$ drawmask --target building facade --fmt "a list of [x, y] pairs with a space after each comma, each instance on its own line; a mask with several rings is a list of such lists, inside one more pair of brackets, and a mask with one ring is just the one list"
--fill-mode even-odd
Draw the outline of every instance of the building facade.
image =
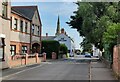
[[0, 65], [1, 63], [0, 68], [4, 68], [8, 67], [8, 64], [10, 52], [9, 48], [10, 50], [10, 18], [11, 10], [11, 6], [10, 2], [7, 2], [7, 0], [0, 0]]
[[11, 3], [6, 0], [0, 0], [0, 32], [0, 65], [1, 63], [0, 68], [2, 68], [0, 69], [9, 67], [9, 61], [10, 61], [12, 56], [19, 55], [27, 53], [29, 54], [34, 53], [40, 53], [41, 47], [41, 31], [42, 25], [39, 13], [38, 8], [37, 6], [15, 6], [11, 7]]
[[11, 55], [22, 54], [29, 53], [27, 54], [34, 53], [40, 53], [41, 45], [41, 29], [42, 25], [41, 22], [40, 17], [37, 6], [13, 6], [12, 8], [11, 21], [12, 19], [11, 24], [11, 29], [10, 36], [11, 36], [10, 40], [10, 44], [11, 50], [10, 49]]

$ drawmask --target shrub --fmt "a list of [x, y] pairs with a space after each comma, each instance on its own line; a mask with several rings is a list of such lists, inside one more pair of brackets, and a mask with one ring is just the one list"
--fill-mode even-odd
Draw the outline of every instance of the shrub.
[[42, 53], [45, 52], [47, 56], [47, 58], [52, 58], [52, 52], [55, 52], [57, 54], [57, 58], [58, 58], [60, 45], [58, 41], [52, 40], [47, 41], [49, 40], [43, 40], [42, 43]]
[[61, 54], [67, 54], [68, 49], [65, 44], [60, 44], [60, 50]]

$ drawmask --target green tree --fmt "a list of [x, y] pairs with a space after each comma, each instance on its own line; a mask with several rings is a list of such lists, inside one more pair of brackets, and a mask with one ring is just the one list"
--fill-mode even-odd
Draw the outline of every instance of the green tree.
[[103, 46], [103, 44], [102, 40], [104, 32], [106, 32], [107, 28], [110, 24], [110, 23], [114, 23], [119, 22], [120, 17], [119, 19], [118, 15], [119, 17], [119, 4], [117, 3], [104, 2], [88, 3], [79, 2], [75, 4], [79, 5], [78, 6], [78, 10], [74, 12], [75, 14], [76, 15], [69, 17], [72, 19], [66, 24], [70, 24], [68, 25], [72, 27], [70, 28], [74, 28], [78, 30], [77, 31], [81, 34], [79, 35], [85, 37], [88, 41], [89, 43], [96, 44], [94, 45], [102, 50]]

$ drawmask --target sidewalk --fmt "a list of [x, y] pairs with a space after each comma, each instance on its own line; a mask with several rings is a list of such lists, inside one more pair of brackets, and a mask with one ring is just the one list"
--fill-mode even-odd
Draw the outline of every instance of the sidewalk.
[[28, 69], [32, 67], [35, 67], [40, 65], [42, 64], [35, 64], [33, 65], [27, 65], [19, 67], [12, 68], [4, 69], [5, 70], [0, 70], [0, 74], [2, 74], [2, 76], [0, 76], [1, 79], [2, 77], [10, 75], [24, 70]]
[[116, 80], [114, 75], [111, 69], [107, 68], [104, 63], [100, 62], [91, 62], [91, 80]]

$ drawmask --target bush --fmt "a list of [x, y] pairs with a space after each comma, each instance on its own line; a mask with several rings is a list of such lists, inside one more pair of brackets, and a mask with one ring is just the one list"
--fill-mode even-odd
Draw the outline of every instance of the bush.
[[68, 49], [65, 44], [60, 44], [60, 50], [61, 54], [67, 54]]
[[42, 49], [41, 49], [43, 54], [43, 52], [45, 52], [47, 56], [47, 58], [52, 58], [52, 52], [55, 52], [57, 54], [57, 58], [58, 58], [60, 45], [58, 41], [52, 40], [47, 41], [49, 40], [43, 40], [42, 43]]

